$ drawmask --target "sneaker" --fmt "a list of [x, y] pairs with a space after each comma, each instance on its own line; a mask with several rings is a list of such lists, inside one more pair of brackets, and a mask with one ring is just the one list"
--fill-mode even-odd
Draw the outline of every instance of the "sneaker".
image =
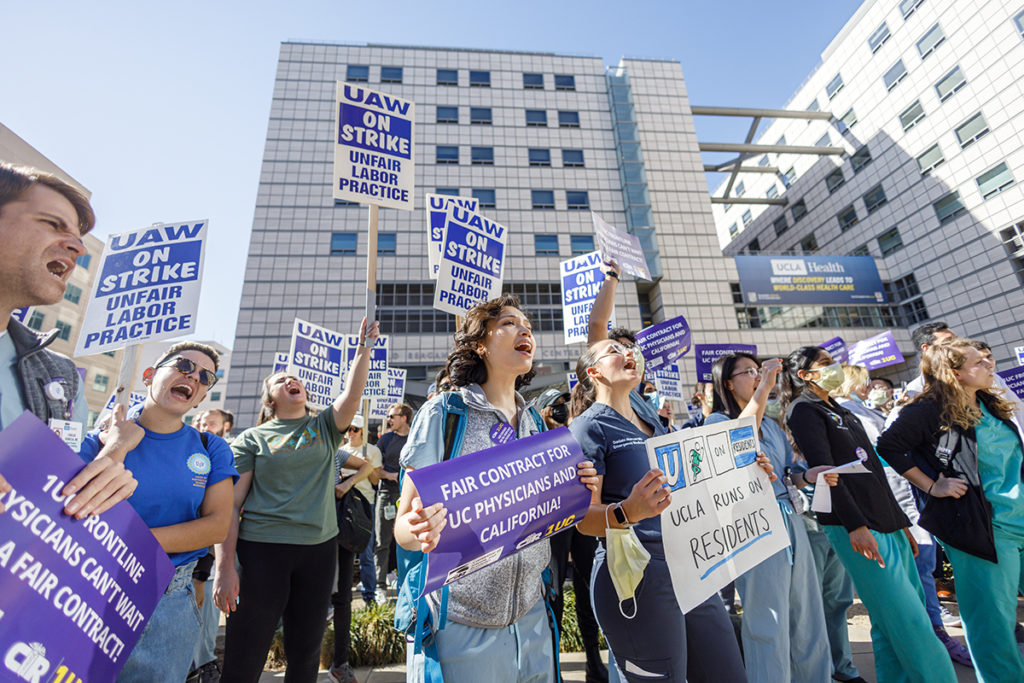
[[329, 674], [332, 680], [336, 681], [339, 683], [358, 683], [355, 675], [350, 665], [346, 662], [340, 666], [332, 666], [329, 670]]
[[973, 664], [968, 650], [961, 643], [950, 636], [942, 628], [933, 626], [936, 635], [946, 648], [952, 661], [969, 668], [973, 668]]
[[200, 667], [199, 672], [199, 683], [219, 683], [221, 677], [221, 673], [218, 662], [217, 660], [213, 660]]
[[382, 588], [377, 588], [375, 592], [375, 602], [382, 604], [387, 602], [388, 599], [386, 590]]
[[962, 624], [960, 617], [952, 614], [946, 607], [940, 605], [940, 615], [943, 626], [948, 628], [953, 627], [960, 627]]
[[392, 571], [387, 574], [386, 580], [388, 587], [393, 587], [397, 586], [397, 571]]

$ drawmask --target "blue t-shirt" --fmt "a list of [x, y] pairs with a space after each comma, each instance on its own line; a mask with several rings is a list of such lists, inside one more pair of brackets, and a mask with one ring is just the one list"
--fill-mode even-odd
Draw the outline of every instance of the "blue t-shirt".
[[[776, 498], [785, 497], [788, 501], [788, 492], [784, 480], [784, 474], [787, 467], [792, 467], [794, 459], [793, 451], [783, 430], [772, 418], [764, 417], [761, 422], [759, 436], [760, 451], [767, 455], [777, 477], [772, 484]], [[711, 425], [729, 420], [728, 416], [719, 411], [708, 416], [704, 422], [704, 426]]]
[[[177, 432], [165, 434], [145, 430], [145, 435], [137, 447], [127, 454], [124, 464], [139, 483], [129, 502], [150, 529], [196, 520], [200, 517], [200, 510], [207, 488], [229, 477], [237, 480], [238, 474], [234, 466], [234, 459], [231, 449], [221, 437], [208, 434], [208, 447], [204, 449], [199, 431], [184, 424]], [[88, 433], [83, 440], [80, 456], [88, 463], [94, 459], [101, 447], [98, 437], [98, 431]], [[182, 566], [205, 555], [208, 550], [206, 546], [187, 552], [168, 554], [174, 566]]]
[[[569, 424], [569, 430], [582, 447], [584, 455], [594, 463], [597, 474], [604, 477], [602, 487], [601, 502], [607, 504], [621, 502], [628, 497], [633, 487], [651, 468], [648, 458], [645, 443], [649, 437], [641, 431], [628, 419], [606, 404], [595, 403]], [[633, 527], [639, 539], [644, 542], [661, 542], [660, 515], [639, 522]], [[640, 418], [652, 428], [654, 437], [667, 433], [659, 420], [651, 420], [649, 416], [636, 410]]]

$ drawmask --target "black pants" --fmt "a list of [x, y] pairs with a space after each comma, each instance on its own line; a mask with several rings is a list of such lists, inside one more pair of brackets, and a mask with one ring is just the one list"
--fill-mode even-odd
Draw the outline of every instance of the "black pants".
[[278, 622], [283, 618], [285, 655], [287, 659], [286, 683], [314, 683], [317, 678], [322, 640], [326, 626], [328, 603], [332, 591], [337, 557], [337, 544], [335, 539], [311, 546], [254, 542], [238, 539], [237, 556], [241, 567], [238, 609], [227, 619], [224, 668], [221, 680], [225, 683], [256, 683], [262, 673]]
[[556, 534], [550, 538], [551, 550], [551, 560], [550, 565], [558, 593], [552, 605], [560, 632], [564, 605], [564, 598], [562, 588], [568, 572], [568, 558], [571, 552], [573, 568], [572, 582], [575, 595], [575, 608], [586, 655], [588, 680], [600, 679], [607, 680], [607, 675], [599, 652], [599, 627], [592, 608], [590, 597], [590, 582], [594, 557], [598, 544], [597, 538], [582, 534], [574, 528]]
[[338, 572], [337, 590], [331, 595], [331, 602], [334, 608], [333, 622], [335, 635], [334, 639], [333, 666], [338, 667], [349, 662], [350, 647], [351, 605], [352, 601], [353, 577], [355, 554], [338, 544], [337, 546]]

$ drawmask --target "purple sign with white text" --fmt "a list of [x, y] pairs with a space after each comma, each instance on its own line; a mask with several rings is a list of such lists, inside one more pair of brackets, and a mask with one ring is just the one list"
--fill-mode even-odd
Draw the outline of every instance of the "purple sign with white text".
[[642, 246], [637, 236], [618, 229], [605, 222], [595, 213], [591, 213], [595, 229], [595, 234], [599, 249], [604, 260], [614, 260], [624, 273], [632, 276], [637, 279], [653, 280], [651, 275]]
[[7, 509], [0, 517], [0, 627], [0, 653], [5, 653], [0, 680], [25, 681], [85, 681], [92, 683], [114, 681], [142, 633], [173, 574], [174, 567], [146, 525], [126, 502], [120, 503], [101, 515], [78, 521], [62, 513], [65, 502], [58, 492], [85, 464], [42, 422], [26, 411], [0, 433], [0, 470], [13, 489], [0, 499]]
[[903, 363], [905, 360], [898, 348], [891, 331], [883, 333], [858, 342], [849, 347], [846, 362], [850, 365], [860, 365], [866, 367], [869, 371], [888, 366]]
[[845, 341], [840, 337], [834, 337], [819, 346], [829, 353], [835, 362], [844, 363], [847, 358], [847, 347]]
[[996, 374], [1004, 380], [1011, 391], [1016, 395], [1017, 399], [1024, 401], [1024, 366], [1019, 366], [1008, 370], [998, 371]]
[[637, 343], [640, 347], [647, 365], [650, 369], [654, 370], [674, 362], [688, 352], [690, 348], [691, 335], [689, 326], [683, 316], [678, 316], [639, 331], [635, 336]]
[[694, 346], [698, 381], [705, 382], [712, 382], [711, 369], [714, 363], [720, 356], [735, 352], [743, 352], [757, 356], [757, 345], [739, 344], [696, 344]]
[[447, 509], [447, 525], [436, 548], [430, 553], [424, 593], [431, 592], [580, 522], [588, 509], [592, 494], [577, 478], [577, 464], [585, 460], [582, 450], [566, 427], [560, 428], [408, 472], [425, 507], [442, 501]]

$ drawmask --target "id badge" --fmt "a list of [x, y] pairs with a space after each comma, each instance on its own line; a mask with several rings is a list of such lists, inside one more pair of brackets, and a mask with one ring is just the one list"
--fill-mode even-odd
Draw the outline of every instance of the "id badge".
[[384, 507], [383, 516], [385, 520], [394, 520], [397, 515], [397, 507], [393, 504], [389, 504]]
[[82, 422], [53, 419], [49, 419], [49, 428], [64, 441], [71, 449], [77, 453], [80, 451], [83, 435], [83, 426]]
[[808, 510], [809, 508], [807, 497], [790, 482], [787, 482], [786, 486], [788, 495], [792, 506], [797, 514], [802, 514]]

